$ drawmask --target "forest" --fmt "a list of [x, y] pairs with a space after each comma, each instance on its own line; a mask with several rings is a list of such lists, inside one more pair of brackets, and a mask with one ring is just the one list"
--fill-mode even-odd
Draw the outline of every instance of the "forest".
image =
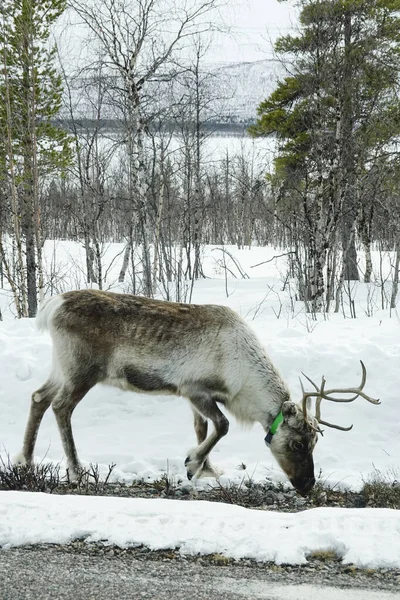
[[[202, 263], [205, 246], [274, 246], [277, 256], [287, 255], [287, 272], [282, 275], [283, 290], [290, 280], [307, 314], [339, 312], [345, 297], [350, 316], [356, 316], [352, 306], [352, 282], [374, 283], [382, 290], [382, 308], [396, 308], [400, 263], [400, 166], [398, 144], [400, 129], [399, 73], [400, 29], [399, 0], [301, 0], [296, 4], [300, 17], [295, 29], [275, 42], [274, 55], [279, 73], [258, 105], [246, 106], [246, 113], [254, 115], [251, 123], [244, 119], [240, 109], [246, 99], [232, 95], [232, 72], [221, 77], [206, 61], [214, 30], [223, 26], [214, 19], [219, 0], [86, 0], [3, 0], [0, 9], [0, 288], [9, 293], [16, 317], [34, 317], [39, 303], [50, 292], [57, 292], [56, 273], [50, 272], [42, 257], [45, 240], [72, 240], [85, 247], [85, 283], [107, 290], [105, 252], [110, 242], [121, 242], [122, 260], [117, 284], [123, 285], [129, 272], [129, 292], [189, 302], [194, 282], [204, 277]], [[213, 153], [212, 148], [228, 122], [243, 136], [241, 145], [229, 142], [223, 152]], [[64, 31], [76, 31], [75, 46], [80, 49], [71, 57], [55, 33], [61, 21]], [[375, 271], [372, 253], [389, 262], [389, 272]]]

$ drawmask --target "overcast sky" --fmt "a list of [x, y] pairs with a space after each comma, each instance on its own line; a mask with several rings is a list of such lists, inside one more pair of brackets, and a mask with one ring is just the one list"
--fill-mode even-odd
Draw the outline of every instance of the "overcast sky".
[[[221, 24], [227, 33], [214, 33], [210, 48], [205, 58], [206, 62], [215, 63], [250, 62], [273, 57], [273, 42], [281, 35], [287, 34], [296, 23], [297, 10], [294, 8], [293, 1], [261, 0], [227, 0], [225, 6], [219, 10], [219, 14], [212, 17], [215, 23]], [[87, 35], [84, 28], [80, 24], [80, 19], [69, 10], [62, 18], [55, 29], [55, 36], [58, 42], [61, 54], [68, 67], [83, 61], [86, 53], [82, 46]]]
[[281, 2], [274, 0], [233, 0], [223, 10], [223, 19], [232, 29], [232, 35], [216, 36], [213, 46], [212, 60], [224, 62], [236, 62], [260, 60], [272, 56], [271, 41], [275, 42], [276, 38], [289, 32], [296, 23], [297, 19], [297, 11], [292, 3], [287, 1]]

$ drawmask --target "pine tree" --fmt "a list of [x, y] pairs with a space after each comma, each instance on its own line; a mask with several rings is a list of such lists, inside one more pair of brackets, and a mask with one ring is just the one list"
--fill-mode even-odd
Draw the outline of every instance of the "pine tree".
[[62, 89], [61, 78], [55, 69], [56, 46], [49, 48], [50, 29], [66, 7], [66, 0], [3, 0], [0, 10], [1, 17], [0, 38], [1, 65], [0, 86], [0, 128], [2, 135], [0, 145], [0, 165], [3, 183], [10, 189], [12, 201], [10, 207], [13, 223], [14, 244], [24, 253], [23, 265], [21, 257], [17, 266], [17, 276], [13, 279], [14, 293], [19, 298], [18, 315], [34, 316], [37, 309], [37, 289], [41, 297], [43, 291], [39, 199], [39, 178], [55, 170], [64, 168], [71, 158], [68, 135], [54, 125], [54, 120], [60, 110]]
[[298, 214], [304, 231], [305, 255], [305, 299], [310, 301], [315, 309], [319, 309], [326, 290], [323, 274], [329, 252], [339, 236], [341, 242], [343, 266], [340, 279], [358, 279], [355, 233], [364, 204], [362, 183], [367, 177], [373, 163], [400, 133], [400, 111], [397, 99], [400, 37], [399, 0], [303, 0], [301, 4], [300, 29], [298, 36], [289, 35], [277, 40], [276, 49], [286, 60], [289, 56], [293, 65], [292, 74], [278, 84], [277, 88], [266, 101], [259, 106], [257, 124], [250, 130], [253, 135], [277, 135], [279, 146], [274, 175], [286, 197], [296, 189]]

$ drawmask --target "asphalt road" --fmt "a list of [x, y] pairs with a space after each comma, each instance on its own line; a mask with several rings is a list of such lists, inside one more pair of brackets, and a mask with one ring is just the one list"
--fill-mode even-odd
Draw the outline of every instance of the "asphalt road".
[[298, 583], [291, 576], [291, 583], [287, 586], [287, 576], [284, 572], [280, 576], [260, 568], [221, 567], [199, 564], [193, 561], [149, 560], [138, 560], [130, 555], [115, 557], [70, 553], [57, 549], [36, 548], [0, 550], [0, 600], [7, 600], [164, 600], [312, 600], [391, 600], [400, 599], [400, 592], [372, 588], [372, 581], [368, 587], [336, 587], [314, 584], [303, 579]]

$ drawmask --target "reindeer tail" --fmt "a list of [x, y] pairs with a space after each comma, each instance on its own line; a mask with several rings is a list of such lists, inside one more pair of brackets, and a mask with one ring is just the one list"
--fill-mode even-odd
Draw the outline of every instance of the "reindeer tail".
[[53, 320], [55, 314], [58, 309], [63, 303], [63, 299], [62, 295], [57, 295], [49, 298], [44, 301], [41, 305], [37, 314], [36, 318], [36, 322], [37, 328], [41, 331], [48, 331]]

